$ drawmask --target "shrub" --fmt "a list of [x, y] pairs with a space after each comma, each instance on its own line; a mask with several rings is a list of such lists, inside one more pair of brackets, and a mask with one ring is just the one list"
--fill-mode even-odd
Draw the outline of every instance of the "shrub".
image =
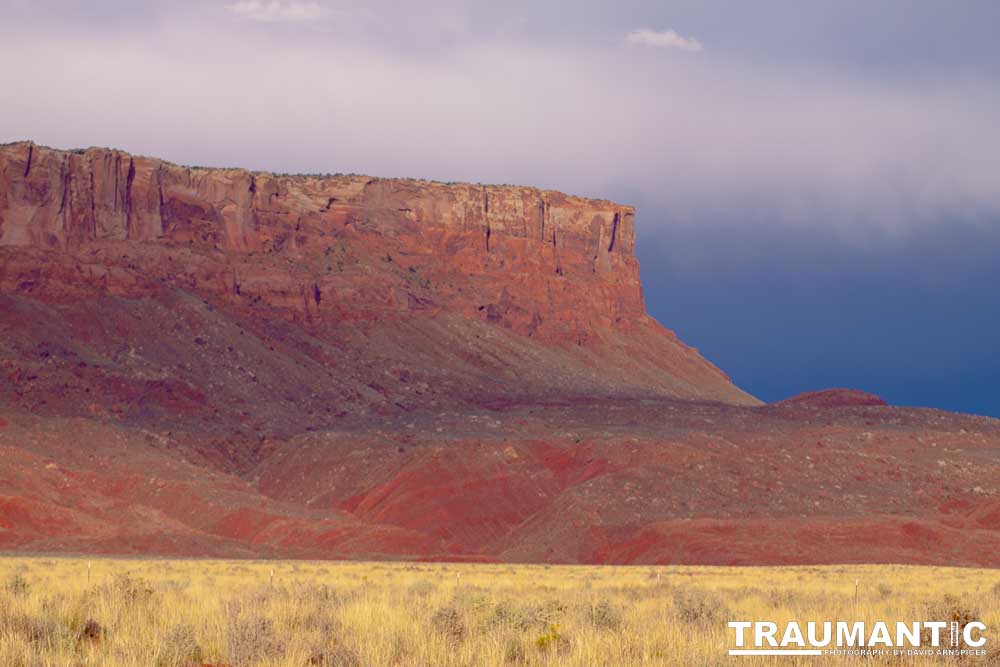
[[338, 645], [332, 647], [313, 649], [310, 654], [307, 664], [312, 666], [327, 667], [362, 667], [362, 661], [360, 655], [352, 648], [342, 645]]
[[569, 648], [569, 640], [559, 630], [558, 626], [554, 625], [550, 625], [548, 631], [540, 636], [535, 640], [535, 644], [538, 649], [543, 652], [554, 651], [558, 653], [565, 653]]
[[229, 659], [237, 665], [246, 665], [255, 663], [280, 654], [284, 649], [284, 644], [276, 637], [271, 620], [260, 616], [239, 617], [231, 615], [229, 623], [227, 638]]
[[135, 604], [147, 601], [152, 598], [154, 591], [152, 586], [144, 579], [125, 573], [115, 576], [110, 585], [106, 590], [113, 596], [126, 604]]
[[[947, 594], [939, 600], [929, 602], [924, 605], [926, 621], [944, 621], [950, 623], [958, 623], [961, 646], [965, 646], [962, 631], [967, 624], [980, 618], [979, 611], [965, 605], [955, 596]], [[929, 629], [924, 629], [921, 635], [922, 644], [930, 645], [931, 633]], [[942, 645], [947, 642], [947, 637], [942, 635], [941, 640]]]
[[590, 608], [590, 621], [594, 627], [601, 630], [616, 631], [621, 628], [623, 620], [621, 611], [607, 600], [603, 600]]
[[523, 615], [510, 601], [502, 600], [494, 606], [492, 614], [486, 621], [486, 626], [505, 625], [524, 630]]
[[103, 640], [106, 634], [104, 627], [99, 624], [95, 619], [88, 619], [83, 625], [77, 637], [77, 645], [86, 643], [93, 644], [98, 644]]
[[453, 642], [459, 642], [466, 636], [466, 628], [459, 612], [455, 607], [451, 606], [439, 608], [431, 618], [432, 625], [437, 632]]
[[554, 599], [549, 599], [541, 604], [529, 608], [526, 620], [530, 620], [535, 624], [543, 627], [548, 626], [552, 626], [564, 616], [566, 611], [566, 607], [561, 601]]
[[686, 624], [715, 624], [720, 620], [723, 607], [721, 600], [701, 590], [678, 590], [674, 595], [674, 610], [678, 618]]

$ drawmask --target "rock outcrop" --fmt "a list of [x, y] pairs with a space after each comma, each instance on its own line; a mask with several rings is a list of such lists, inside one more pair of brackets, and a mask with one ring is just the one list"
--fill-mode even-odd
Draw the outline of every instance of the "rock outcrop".
[[[48, 277], [52, 287], [75, 293], [100, 287], [112, 294], [140, 295], [147, 282], [169, 277], [237, 304], [256, 298], [302, 319], [344, 315], [337, 289], [362, 290], [366, 287], [339, 275], [352, 264], [373, 259], [418, 276], [403, 295], [397, 283], [382, 275], [383, 298], [347, 303], [357, 311], [427, 307], [451, 308], [522, 332], [576, 340], [599, 328], [625, 328], [646, 321], [634, 252], [633, 208], [524, 187], [450, 184], [353, 176], [291, 177], [237, 170], [193, 169], [102, 148], [65, 153], [23, 142], [0, 149], [0, 246], [35, 248], [80, 258], [103, 247], [127, 248], [151, 242], [183, 252], [206, 251], [212, 261], [189, 267], [180, 276], [168, 261], [149, 263], [138, 276], [125, 275], [130, 263], [108, 254], [99, 258], [108, 271], [95, 283], [73, 275]], [[260, 255], [278, 255], [288, 260], [283, 270], [260, 277]], [[18, 288], [8, 271], [5, 292]]]
[[776, 406], [791, 407], [833, 408], [857, 406], [886, 406], [886, 401], [878, 395], [863, 391], [843, 388], [837, 388], [803, 393], [775, 403]]
[[[169, 288], [195, 294], [226, 310], [256, 320], [283, 319], [327, 340], [329, 327], [352, 321], [365, 328], [381, 322], [456, 317], [506, 331], [522, 344], [542, 351], [575, 346], [584, 353], [590, 383], [606, 392], [647, 391], [681, 397], [750, 404], [756, 401], [733, 386], [726, 376], [646, 315], [635, 255], [634, 208], [527, 187], [456, 184], [346, 176], [284, 176], [233, 169], [189, 168], [113, 150], [58, 151], [25, 142], [0, 147], [0, 292], [57, 304], [102, 296], [145, 298]], [[451, 347], [466, 345], [458, 333]], [[623, 350], [630, 361], [620, 365]]]

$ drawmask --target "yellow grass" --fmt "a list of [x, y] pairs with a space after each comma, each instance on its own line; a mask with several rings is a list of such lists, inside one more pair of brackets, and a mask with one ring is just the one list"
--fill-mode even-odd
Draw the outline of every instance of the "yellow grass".
[[[725, 655], [732, 641], [728, 620], [866, 620], [923, 620], [923, 610], [951, 595], [988, 625], [989, 649], [1000, 636], [1000, 571], [889, 566], [753, 568], [533, 566], [376, 563], [92, 559], [0, 557], [0, 666], [175, 666], [204, 663], [280, 667], [316, 665], [382, 666], [595, 665], [936, 664], [936, 659], [730, 658]], [[855, 580], [861, 583], [855, 602]]]

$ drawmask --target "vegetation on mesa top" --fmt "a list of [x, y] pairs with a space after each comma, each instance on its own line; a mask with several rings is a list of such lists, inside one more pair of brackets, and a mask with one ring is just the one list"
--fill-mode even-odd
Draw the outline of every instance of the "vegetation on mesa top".
[[[276, 172], [261, 170], [252, 170], [241, 167], [229, 166], [185, 165], [176, 163], [160, 158], [138, 154], [129, 153], [127, 154], [157, 160], [165, 164], [185, 169], [209, 171], [237, 171], [260, 175], [267, 175], [277, 178], [307, 178], [320, 179], [343, 178], [367, 178], [378, 181], [401, 181], [415, 183], [447, 186], [451, 187], [464, 185], [485, 188], [513, 188], [535, 190], [546, 192], [558, 192], [553, 190], [538, 188], [534, 186], [505, 183], [488, 183], [468, 181], [441, 181], [405, 176], [374, 176], [352, 172], [321, 173]], [[27, 140], [18, 140], [0, 144], [0, 148], [24, 144], [31, 144], [40, 148], [77, 155], [83, 155], [90, 150], [98, 150], [128, 152], [116, 148], [97, 146], [82, 148], [61, 149]], [[571, 197], [589, 201], [615, 204], [610, 200], [605, 198], [574, 195], [567, 193], [559, 193]]]

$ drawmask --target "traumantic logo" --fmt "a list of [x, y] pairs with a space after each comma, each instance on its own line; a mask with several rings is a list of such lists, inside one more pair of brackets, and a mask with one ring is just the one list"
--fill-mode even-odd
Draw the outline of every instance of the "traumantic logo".
[[793, 621], [783, 625], [769, 621], [732, 621], [727, 624], [735, 634], [735, 648], [729, 649], [729, 656], [767, 656], [782, 655], [819, 656], [823, 655], [866, 656], [886, 655], [895, 656], [983, 656], [987, 654], [986, 625], [978, 620], [961, 623], [953, 621], [921, 621], [888, 623], [880, 621], [874, 623], [838, 621], [808, 622], [803, 626]]

